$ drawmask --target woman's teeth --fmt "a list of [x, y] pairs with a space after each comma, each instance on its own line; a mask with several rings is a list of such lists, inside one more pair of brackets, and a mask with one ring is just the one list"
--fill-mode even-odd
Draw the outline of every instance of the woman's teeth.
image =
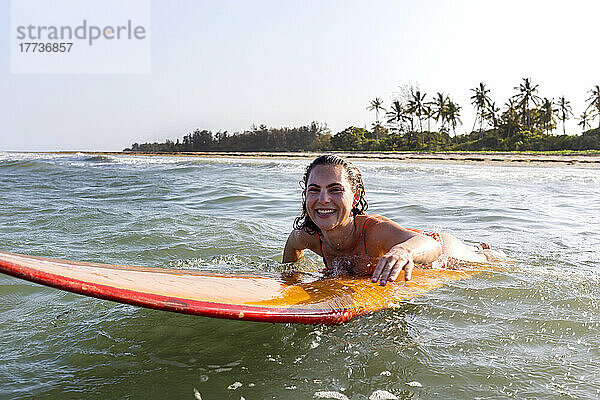
[[334, 210], [316, 210], [316, 213], [320, 215], [329, 215], [334, 213], [336, 211]]

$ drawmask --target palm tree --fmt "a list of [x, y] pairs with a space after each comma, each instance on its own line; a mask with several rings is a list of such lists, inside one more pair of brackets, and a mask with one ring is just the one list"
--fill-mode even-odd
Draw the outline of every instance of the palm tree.
[[587, 108], [586, 107], [586, 111], [591, 108], [595, 110], [594, 111], [595, 117], [598, 117], [598, 126], [600, 129], [600, 87], [599, 85], [595, 85], [589, 92], [590, 93], [590, 97], [588, 98], [589, 104]]
[[541, 105], [541, 121], [547, 133], [554, 129], [555, 123], [556, 113], [559, 111], [554, 107], [554, 103], [553, 99], [544, 98]]
[[584, 111], [579, 118], [580, 122], [577, 123], [579, 124], [577, 125], [582, 126], [582, 132], [585, 132], [589, 126], [590, 114], [588, 114], [587, 110], [584, 110]]
[[379, 132], [380, 128], [379, 119], [379, 112], [382, 111], [386, 111], [384, 107], [383, 106], [383, 101], [379, 98], [377, 97], [373, 100], [371, 100], [370, 104], [367, 108], [367, 110], [372, 111], [374, 110], [376, 114], [376, 119], [374, 128], [375, 136], [378, 141], [379, 138]]
[[563, 135], [565, 135], [565, 122], [568, 118], [569, 120], [569, 115], [573, 115], [573, 114], [570, 103], [568, 100], [566, 100], [564, 96], [562, 96], [558, 99], [557, 106], [558, 104], [559, 117], [561, 120], [563, 124]]
[[448, 103], [447, 108], [445, 119], [449, 122], [453, 129], [454, 135], [456, 138], [456, 131], [455, 131], [457, 123], [463, 124], [459, 117], [460, 115], [460, 111], [461, 107], [453, 102], [448, 98], [446, 103]]
[[474, 122], [472, 131], [473, 132], [478, 119], [480, 122], [480, 134], [482, 130], [482, 125], [485, 118], [484, 114], [486, 109], [492, 101], [487, 94], [491, 91], [488, 89], [486, 89], [485, 84], [481, 82], [477, 88], [470, 90], [474, 92], [474, 94], [471, 98], [473, 104], [476, 110], [476, 116]]
[[426, 103], [424, 107], [424, 113], [427, 120], [427, 131], [430, 132], [431, 132], [430, 123], [431, 118], [433, 118], [434, 111], [433, 110], [433, 103], [429, 102], [430, 103]]
[[433, 103], [433, 107], [434, 111], [433, 115], [437, 122], [441, 120], [441, 127], [440, 131], [443, 132], [445, 129], [446, 114], [446, 110], [448, 103], [448, 98], [442, 93], [438, 92], [436, 97]]
[[375, 99], [370, 101], [369, 105], [367, 108], [368, 111], [375, 111], [376, 115], [376, 125], [379, 125], [379, 112], [381, 111], [385, 111], [385, 109], [383, 106], [383, 102], [380, 98], [376, 97]]
[[517, 109], [517, 106], [514, 99], [510, 98], [505, 104], [507, 108], [505, 112], [501, 115], [506, 124], [507, 128], [507, 137], [511, 137], [515, 133], [516, 133], [520, 126], [519, 117], [519, 113]]
[[387, 118], [388, 116], [387, 122], [390, 124], [395, 124], [398, 126], [397, 130], [401, 130], [402, 123], [410, 121], [412, 126], [412, 118], [408, 115], [406, 111], [402, 105], [399, 100], [394, 100], [392, 104], [391, 110], [386, 113]]
[[425, 93], [421, 94], [421, 91], [417, 89], [417, 90], [411, 92], [411, 97], [408, 102], [408, 112], [417, 116], [419, 122], [421, 137], [421, 144], [424, 145], [423, 133], [422, 120], [422, 116], [425, 115], [425, 99], [426, 95]]
[[514, 88], [520, 92], [514, 96], [517, 101], [519, 106], [522, 110], [523, 114], [523, 118], [527, 125], [528, 130], [531, 130], [531, 118], [529, 106], [530, 102], [537, 106], [539, 101], [541, 100], [539, 96], [537, 96], [537, 89], [539, 85], [532, 85], [530, 78], [523, 78], [523, 82], [519, 86]]
[[490, 102], [483, 115], [486, 119], [490, 121], [495, 130], [496, 129], [498, 128], [498, 113], [501, 109], [497, 108], [495, 102], [491, 101]]

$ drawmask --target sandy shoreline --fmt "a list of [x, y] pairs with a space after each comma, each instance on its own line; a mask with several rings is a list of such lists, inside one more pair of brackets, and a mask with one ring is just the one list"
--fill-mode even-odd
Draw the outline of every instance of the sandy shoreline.
[[[583, 167], [600, 167], [600, 154], [581, 155], [565, 155], [517, 153], [424, 153], [402, 152], [376, 153], [346, 152], [331, 152], [347, 159], [366, 161], [396, 161], [422, 163], [447, 163], [500, 165], [505, 164], [520, 165], [553, 166], [575, 165]], [[77, 154], [102, 155], [155, 156], [195, 157], [216, 158], [273, 158], [296, 159], [311, 159], [323, 153], [267, 152], [206, 152], [172, 153], [103, 152], [87, 152], [65, 151], [63, 152], [39, 152], [49, 154]]]

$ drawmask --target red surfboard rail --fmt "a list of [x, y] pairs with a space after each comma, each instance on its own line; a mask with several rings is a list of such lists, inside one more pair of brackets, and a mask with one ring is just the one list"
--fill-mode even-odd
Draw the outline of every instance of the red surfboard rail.
[[367, 278], [329, 278], [307, 283], [287, 284], [281, 279], [257, 276], [225, 275], [198, 271], [79, 262], [0, 252], [0, 272], [40, 284], [88, 296], [160, 310], [217, 318], [270, 322], [314, 324], [339, 324], [358, 316], [392, 306], [400, 301], [420, 295], [447, 282], [467, 278], [482, 271], [476, 270], [414, 269], [411, 282], [405, 283], [391, 283], [383, 287]]

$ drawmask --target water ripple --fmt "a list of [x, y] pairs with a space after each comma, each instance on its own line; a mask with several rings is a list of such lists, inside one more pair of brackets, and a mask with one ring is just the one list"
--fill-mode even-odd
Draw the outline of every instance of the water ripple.
[[[354, 399], [367, 398], [382, 389], [400, 398], [550, 398], [564, 397], [591, 398], [597, 395], [600, 319], [600, 228], [600, 180], [597, 170], [572, 167], [547, 168], [368, 162], [357, 162], [363, 172], [371, 212], [385, 215], [408, 227], [449, 231], [473, 244], [481, 239], [509, 253], [517, 262], [467, 280], [455, 282], [395, 307], [336, 327], [251, 323], [177, 315], [94, 299], [0, 276], [0, 398], [157, 398], [192, 398], [194, 387], [206, 398], [312, 398], [316, 392], [338, 393]], [[298, 160], [169, 157], [91, 156], [84, 154], [42, 154], [0, 153], [0, 250], [77, 260], [279, 276], [282, 247], [300, 206], [299, 182], [307, 162]], [[320, 257], [308, 256], [310, 268], [319, 269]]]

